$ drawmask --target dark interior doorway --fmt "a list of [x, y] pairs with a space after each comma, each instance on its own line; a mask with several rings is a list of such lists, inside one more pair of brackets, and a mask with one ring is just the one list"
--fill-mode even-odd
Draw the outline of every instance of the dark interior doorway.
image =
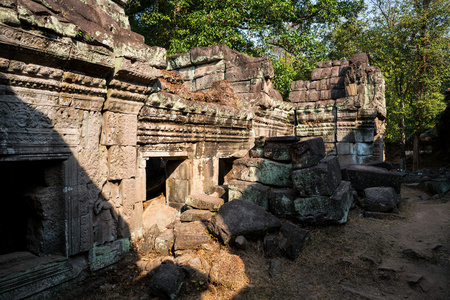
[[[50, 217], [55, 214], [61, 215], [60, 219], [64, 219], [64, 201], [62, 195], [55, 191], [62, 191], [62, 161], [16, 161], [14, 162], [0, 162], [0, 191], [2, 191], [0, 217], [0, 235], [2, 239], [0, 246], [0, 255], [21, 251], [28, 251], [38, 256], [64, 253], [64, 232], [59, 232], [64, 225], [50, 225], [54, 220], [49, 221]], [[51, 232], [47, 232], [47, 227], [51, 227]]]
[[151, 157], [147, 159], [146, 168], [146, 200], [149, 200], [159, 196], [162, 194], [165, 196], [166, 194], [166, 177], [167, 179], [166, 168], [167, 162], [165, 159], [158, 157]]
[[220, 158], [219, 161], [219, 173], [218, 184], [221, 185], [227, 184], [227, 175], [231, 172], [233, 165], [233, 163], [236, 158]]

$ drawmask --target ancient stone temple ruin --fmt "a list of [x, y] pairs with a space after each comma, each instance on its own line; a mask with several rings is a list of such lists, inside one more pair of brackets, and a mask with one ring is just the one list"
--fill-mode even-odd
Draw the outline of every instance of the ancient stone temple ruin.
[[323, 137], [328, 155], [337, 155], [341, 164], [358, 163], [382, 159], [383, 120], [385, 115], [383, 81], [380, 70], [369, 66], [365, 56], [357, 56], [350, 60], [319, 63], [318, 68], [312, 72], [312, 82], [294, 82], [289, 102], [284, 101], [271, 83], [274, 73], [269, 58], [254, 58], [232, 50], [225, 45], [193, 49], [189, 52], [167, 58], [165, 49], [145, 45], [143, 37], [131, 31], [121, 0], [76, 0], [54, 1], [9, 0], [0, 2], [0, 183], [5, 198], [0, 227], [3, 239], [0, 255], [0, 299], [26, 297], [82, 277], [86, 269], [96, 270], [116, 262], [120, 254], [129, 250], [130, 240], [139, 240], [146, 232], [144, 211], [149, 199], [163, 194], [165, 205], [180, 210], [190, 194], [213, 194], [218, 186], [226, 183], [234, 161], [248, 155], [258, 137], [297, 136], [301, 138]]

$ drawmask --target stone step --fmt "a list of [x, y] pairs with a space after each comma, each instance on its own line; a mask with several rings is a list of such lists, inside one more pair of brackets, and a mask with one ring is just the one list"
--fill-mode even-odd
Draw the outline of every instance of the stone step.
[[212, 215], [211, 211], [207, 210], [190, 209], [188, 210], [183, 212], [180, 216], [180, 220], [183, 222], [203, 221], [208, 221], [211, 219]]
[[190, 206], [197, 209], [207, 210], [214, 211], [218, 211], [220, 207], [224, 204], [224, 200], [222, 198], [212, 197], [214, 196], [209, 196], [205, 194], [196, 194], [194, 195], [190, 195], [186, 197], [185, 203]]
[[203, 222], [199, 221], [193, 221], [195, 222], [183, 223], [176, 223], [174, 229], [175, 242], [174, 243], [174, 250], [184, 250], [193, 249], [204, 244], [208, 244], [211, 243], [211, 237], [210, 237], [206, 226]]

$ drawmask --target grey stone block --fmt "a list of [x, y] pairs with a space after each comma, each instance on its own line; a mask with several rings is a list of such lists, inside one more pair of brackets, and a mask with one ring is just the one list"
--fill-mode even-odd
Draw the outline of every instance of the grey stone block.
[[228, 183], [229, 193], [229, 200], [237, 199], [249, 201], [263, 207], [267, 210], [269, 209], [269, 202], [268, 197], [270, 189], [269, 187], [259, 183], [242, 181], [238, 180], [233, 180]]
[[331, 196], [341, 181], [341, 173], [338, 158], [334, 156], [335, 157], [329, 157], [323, 160], [316, 166], [299, 170], [294, 170], [292, 173], [293, 186], [299, 193], [301, 197], [318, 196]]
[[274, 214], [280, 216], [287, 216], [295, 214], [294, 201], [298, 196], [298, 192], [296, 190], [288, 188], [290, 189], [274, 189], [270, 190], [269, 195], [269, 211]]
[[290, 174], [292, 170], [292, 165], [277, 162], [266, 159], [256, 158], [244, 158], [233, 161], [232, 178], [238, 179], [243, 181], [258, 182], [264, 184], [278, 186], [291, 186], [292, 183]]
[[342, 181], [331, 197], [317, 196], [306, 198], [297, 198], [294, 202], [295, 209], [298, 214], [297, 218], [302, 222], [311, 223], [336, 223], [341, 224], [347, 222], [348, 213], [351, 207], [353, 200], [353, 190], [350, 183], [345, 181]]
[[325, 156], [325, 150], [324, 143], [322, 137], [317, 137], [319, 138], [315, 138], [295, 143], [289, 146], [289, 150], [291, 155], [293, 169], [296, 170], [311, 167], [319, 163]]
[[397, 205], [400, 201], [400, 196], [395, 192], [394, 188], [390, 187], [373, 187], [364, 189], [364, 209], [368, 211], [375, 212], [389, 212], [393, 210]]
[[280, 228], [282, 224], [280, 220], [271, 214], [267, 212], [261, 207], [248, 201], [240, 200], [234, 200], [224, 204], [214, 216], [208, 226], [209, 231], [220, 238], [225, 245], [233, 241], [237, 236], [241, 235], [247, 238], [264, 236], [268, 232], [272, 232]]

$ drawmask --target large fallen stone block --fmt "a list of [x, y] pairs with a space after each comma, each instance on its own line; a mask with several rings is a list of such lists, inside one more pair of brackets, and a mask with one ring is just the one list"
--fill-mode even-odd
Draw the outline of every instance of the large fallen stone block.
[[288, 187], [292, 185], [291, 174], [292, 168], [292, 164], [285, 164], [261, 158], [243, 158], [233, 161], [232, 178], [245, 181], [254, 182], [259, 182], [263, 184], [278, 186], [286, 186]]
[[293, 186], [299, 193], [301, 197], [318, 196], [331, 196], [341, 181], [341, 173], [338, 158], [334, 156], [322, 160], [317, 166], [303, 169], [295, 170], [292, 173]]
[[294, 202], [295, 209], [298, 214], [297, 218], [302, 222], [313, 223], [337, 223], [341, 224], [347, 222], [348, 213], [351, 207], [353, 200], [352, 188], [350, 182], [342, 181], [331, 197], [317, 196], [306, 198], [297, 198]]
[[371, 187], [390, 187], [394, 188], [396, 193], [399, 195], [402, 181], [402, 173], [395, 171], [389, 171], [385, 169], [371, 166], [363, 165], [350, 165], [349, 167], [343, 170], [343, 180], [350, 181], [353, 187], [359, 194], [363, 193], [364, 189]]
[[158, 297], [158, 299], [177, 299], [181, 288], [183, 283], [184, 275], [183, 271], [177, 265], [171, 264], [161, 264], [155, 271], [148, 274], [152, 274], [149, 281], [149, 295]]
[[142, 221], [144, 229], [149, 229], [156, 224], [160, 230], [164, 230], [167, 226], [175, 220], [177, 213], [178, 213], [176, 209], [169, 206], [165, 204], [165, 198], [161, 197], [154, 200], [150, 203], [144, 211], [142, 215]]
[[286, 221], [280, 229], [279, 247], [286, 258], [294, 260], [298, 257], [304, 244], [310, 237], [309, 231], [301, 228], [298, 226], [288, 221]]
[[221, 240], [225, 245], [233, 241], [237, 236], [242, 235], [247, 238], [264, 236], [266, 232], [274, 231], [281, 227], [281, 221], [271, 214], [265, 211], [265, 209], [251, 202], [242, 200], [234, 200], [224, 204], [214, 216], [208, 226], [209, 231], [221, 239]]
[[325, 156], [325, 149], [324, 142], [321, 136], [317, 138], [315, 138], [295, 143], [289, 146], [290, 155], [292, 160], [292, 165], [294, 170], [311, 167], [317, 165]]
[[400, 196], [395, 192], [394, 188], [390, 187], [374, 187], [370, 188], [366, 188], [364, 191], [364, 208], [366, 211], [377, 212], [389, 212], [396, 208], [398, 203], [400, 202]]
[[270, 187], [264, 185], [259, 183], [243, 181], [239, 180], [233, 180], [228, 183], [229, 195], [229, 200], [237, 199], [249, 201], [254, 203], [268, 210], [269, 206], [268, 194]]
[[295, 214], [294, 200], [300, 196], [297, 191], [289, 188], [283, 189], [271, 189], [268, 195], [269, 201], [269, 211], [275, 215], [280, 216], [289, 216]]
[[435, 179], [424, 181], [419, 184], [418, 187], [420, 189], [431, 194], [444, 194], [450, 190], [450, 178], [435, 178]]
[[224, 202], [225, 201], [221, 198], [213, 197], [214, 196], [209, 196], [205, 194], [198, 194], [194, 195], [190, 195], [186, 198], [185, 203], [190, 206], [199, 209], [204, 209], [212, 211], [217, 211]]

